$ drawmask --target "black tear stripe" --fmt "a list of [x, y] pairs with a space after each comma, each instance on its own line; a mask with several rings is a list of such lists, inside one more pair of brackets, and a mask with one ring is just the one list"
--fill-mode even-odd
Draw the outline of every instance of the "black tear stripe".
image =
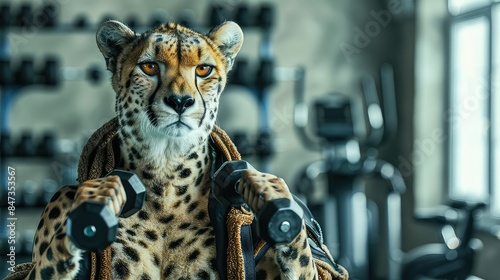
[[161, 86], [161, 80], [160, 78], [161, 76], [159, 72], [156, 76], [157, 76], [158, 83], [156, 88], [155, 90], [148, 100], [148, 104], [146, 112], [147, 112], [148, 119], [149, 119], [153, 126], [157, 126], [158, 124], [158, 120], [154, 113], [151, 109], [152, 109], [152, 105], [154, 101], [156, 95], [158, 91]]
[[203, 121], [205, 117], [207, 109], [206, 108], [206, 101], [205, 101], [201, 92], [198, 86], [198, 81], [196, 77], [195, 78], [195, 84], [197, 91], [201, 98], [204, 109], [203, 114], [200, 120], [199, 126], [197, 127], [201, 127]]

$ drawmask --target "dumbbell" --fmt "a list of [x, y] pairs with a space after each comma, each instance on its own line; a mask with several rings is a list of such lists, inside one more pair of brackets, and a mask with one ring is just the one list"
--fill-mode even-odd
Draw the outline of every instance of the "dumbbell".
[[135, 15], [130, 15], [126, 18], [125, 22], [128, 27], [133, 30], [137, 29], [138, 26], [140, 26], [140, 22], [139, 18]]
[[86, 15], [82, 14], [78, 14], [73, 21], [72, 25], [74, 28], [82, 30], [87, 28], [91, 25], [90, 24]]
[[[284, 198], [269, 201], [256, 213], [257, 229], [257, 233], [261, 239], [272, 245], [291, 242], [301, 231], [304, 213], [301, 207], [295, 201]], [[215, 196], [222, 196], [232, 204], [236, 205], [244, 203], [243, 199], [237, 189], [244, 170], [255, 170], [247, 161], [239, 160], [226, 162], [215, 172], [212, 178], [215, 186], [214, 193]]]
[[40, 193], [39, 188], [38, 190], [38, 185], [35, 181], [31, 180], [27, 180], [22, 183], [21, 188], [19, 203], [21, 205], [25, 207], [34, 207], [38, 206], [38, 201]]
[[54, 135], [54, 134], [49, 131], [48, 131], [43, 134], [43, 135], [37, 145], [36, 150], [37, 155], [43, 157], [50, 157], [54, 156], [57, 152], [57, 146], [56, 139]]
[[274, 6], [271, 4], [267, 4], [265, 3], [260, 6], [259, 11], [257, 17], [256, 24], [264, 30], [270, 30], [274, 23]]
[[10, 133], [6, 132], [3, 132], [0, 137], [1, 137], [0, 144], [0, 156], [3, 157], [8, 157], [13, 155], [13, 150], [14, 150], [11, 138]]
[[256, 77], [256, 83], [258, 88], [262, 89], [266, 88], [270, 86], [274, 83], [274, 63], [272, 59], [261, 59], [260, 62], [257, 72]]
[[55, 181], [51, 179], [46, 179], [41, 182], [40, 187], [40, 192], [38, 198], [38, 202], [37, 204], [43, 207], [47, 205], [50, 201], [54, 194], [58, 191], [59, 187], [58, 183]]
[[[93, 201], [86, 201], [73, 210], [68, 216], [67, 221], [67, 234], [71, 241], [79, 248], [83, 250], [100, 252], [113, 243], [116, 237], [118, 226], [118, 218], [109, 207], [107, 204]], [[126, 202], [118, 216], [125, 218], [129, 217], [141, 209], [143, 205], [145, 197], [145, 188], [137, 175], [131, 172], [122, 170], [114, 170], [106, 176], [115, 175], [119, 177], [126, 193]]]
[[23, 86], [37, 84], [49, 86], [56, 86], [63, 80], [87, 80], [93, 83], [97, 83], [101, 81], [104, 73], [103, 69], [97, 66], [91, 66], [87, 68], [61, 67], [59, 60], [56, 56], [47, 56], [42, 64], [36, 70], [34, 59], [30, 57], [24, 57], [21, 61], [15, 68], [11, 66], [11, 61], [6, 59], [0, 60], [0, 86], [12, 86], [10, 85]]
[[196, 28], [195, 23], [195, 21], [196, 15], [194, 11], [190, 9], [183, 9], [177, 17], [177, 22], [181, 25], [191, 29]]
[[208, 26], [216, 26], [224, 22], [227, 18], [227, 12], [224, 6], [223, 6], [219, 4], [213, 4], [209, 9], [209, 13]]
[[231, 138], [232, 139], [240, 154], [240, 155], [244, 157], [253, 155], [255, 149], [253, 144], [250, 140], [248, 134], [244, 131], [237, 131], [239, 132], [235, 132]]
[[36, 150], [32, 133], [28, 131], [26, 131], [22, 133], [20, 138], [14, 149], [15, 149], [15, 151], [14, 155], [20, 157], [32, 157], [36, 155]]
[[12, 19], [10, 7], [10, 5], [6, 4], [4, 4], [0, 6], [0, 29], [3, 28], [9, 27], [11, 23]]
[[232, 74], [230, 78], [229, 83], [235, 85], [247, 86], [251, 85], [250, 72], [248, 60], [243, 58], [244, 59], [240, 58], [241, 59], [236, 60], [233, 67], [232, 72]]
[[265, 158], [273, 155], [275, 151], [274, 149], [271, 132], [267, 130], [260, 130], [257, 135], [255, 148], [257, 156], [261, 158]]
[[237, 7], [234, 18], [235, 22], [243, 28], [243, 27], [247, 27], [251, 26], [252, 23], [250, 10], [247, 4], [243, 3], [242, 3]]
[[30, 57], [24, 57], [19, 64], [16, 71], [13, 73], [15, 73], [14, 82], [18, 85], [31, 85], [35, 83], [35, 78], [36, 74], [34, 64], [34, 60]]

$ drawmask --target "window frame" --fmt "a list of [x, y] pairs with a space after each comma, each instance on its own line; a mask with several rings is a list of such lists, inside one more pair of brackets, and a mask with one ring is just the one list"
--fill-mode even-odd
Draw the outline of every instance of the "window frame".
[[[448, 112], [453, 110], [455, 94], [452, 90], [453, 60], [452, 31], [455, 24], [464, 22], [485, 16], [488, 22], [487, 47], [486, 83], [487, 101], [486, 113], [487, 117], [490, 124], [487, 133], [487, 171], [486, 178], [488, 197], [484, 202], [487, 203], [487, 215], [483, 215], [478, 227], [486, 230], [500, 239], [500, 213], [493, 213], [490, 206], [494, 203], [500, 204], [500, 201], [493, 201], [493, 191], [500, 192], [500, 173], [495, 177], [495, 152], [500, 146], [495, 146], [494, 139], [496, 131], [499, 127], [500, 123], [495, 122], [493, 93], [495, 94], [493, 86], [493, 73], [494, 45], [494, 29], [493, 12], [495, 8], [500, 10], [500, 2], [496, 0], [482, 6], [465, 12], [460, 14], [452, 14], [448, 9], [448, 19], [446, 27], [447, 41], [446, 74], [447, 80], [446, 84], [447, 100], [446, 99]], [[453, 123], [445, 120], [447, 130], [449, 134], [446, 152], [447, 164], [447, 174], [446, 178], [447, 192], [452, 201], [462, 200], [452, 196], [456, 176], [453, 163], [455, 159], [454, 150], [454, 136]], [[500, 50], [499, 48], [496, 55], [500, 55]], [[500, 89], [498, 89], [496, 94], [500, 94]], [[497, 42], [500, 42], [500, 38], [496, 38]], [[495, 178], [497, 183], [495, 188]], [[500, 69], [495, 70], [500, 72]]]

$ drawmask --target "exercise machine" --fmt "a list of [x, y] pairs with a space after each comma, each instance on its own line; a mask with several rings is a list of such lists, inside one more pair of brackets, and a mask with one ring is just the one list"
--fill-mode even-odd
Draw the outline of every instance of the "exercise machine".
[[415, 218], [421, 221], [433, 223], [440, 225], [443, 243], [438, 243], [426, 244], [411, 250], [405, 254], [402, 260], [402, 279], [408, 280], [421, 279], [437, 279], [464, 280], [471, 276], [474, 263], [474, 259], [477, 253], [482, 247], [482, 243], [479, 239], [473, 238], [473, 234], [475, 227], [475, 222], [477, 214], [485, 207], [485, 203], [463, 202], [454, 202], [449, 206], [445, 206], [434, 209], [427, 210], [420, 210], [415, 213]]
[[[375, 279], [373, 264], [375, 256], [375, 246], [377, 242], [378, 220], [378, 210], [373, 202], [367, 199], [365, 191], [364, 177], [374, 175], [384, 179], [388, 184], [387, 209], [387, 224], [389, 233], [387, 239], [389, 258], [389, 274], [398, 275], [399, 262], [401, 217], [400, 198], [406, 187], [402, 175], [393, 165], [379, 158], [377, 148], [395, 136], [397, 125], [397, 121], [393, 72], [391, 65], [382, 65], [381, 72], [383, 111], [374, 78], [370, 76], [363, 77], [362, 84], [365, 106], [356, 102], [354, 97], [336, 93], [323, 96], [315, 102], [316, 122], [315, 132], [320, 141], [315, 141], [307, 135], [306, 128], [308, 121], [308, 107], [304, 101], [303, 78], [299, 80], [295, 93], [295, 104], [294, 119], [297, 132], [306, 147], [323, 153], [323, 158], [305, 167], [297, 180], [297, 190], [306, 200], [313, 214], [325, 230], [325, 243], [337, 253], [335, 257], [350, 273], [350, 279]], [[327, 183], [326, 194], [319, 200], [314, 198], [314, 181], [321, 175], [325, 175]]]

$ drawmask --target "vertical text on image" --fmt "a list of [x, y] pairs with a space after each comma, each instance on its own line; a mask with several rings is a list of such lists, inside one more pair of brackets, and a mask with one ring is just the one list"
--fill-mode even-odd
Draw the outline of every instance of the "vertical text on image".
[[16, 223], [17, 219], [15, 214], [16, 194], [16, 171], [14, 167], [8, 166], [7, 175], [7, 211], [8, 209], [7, 225], [8, 241], [7, 239], [8, 247], [7, 259], [8, 267], [8, 271], [14, 272], [14, 267], [16, 264]]

